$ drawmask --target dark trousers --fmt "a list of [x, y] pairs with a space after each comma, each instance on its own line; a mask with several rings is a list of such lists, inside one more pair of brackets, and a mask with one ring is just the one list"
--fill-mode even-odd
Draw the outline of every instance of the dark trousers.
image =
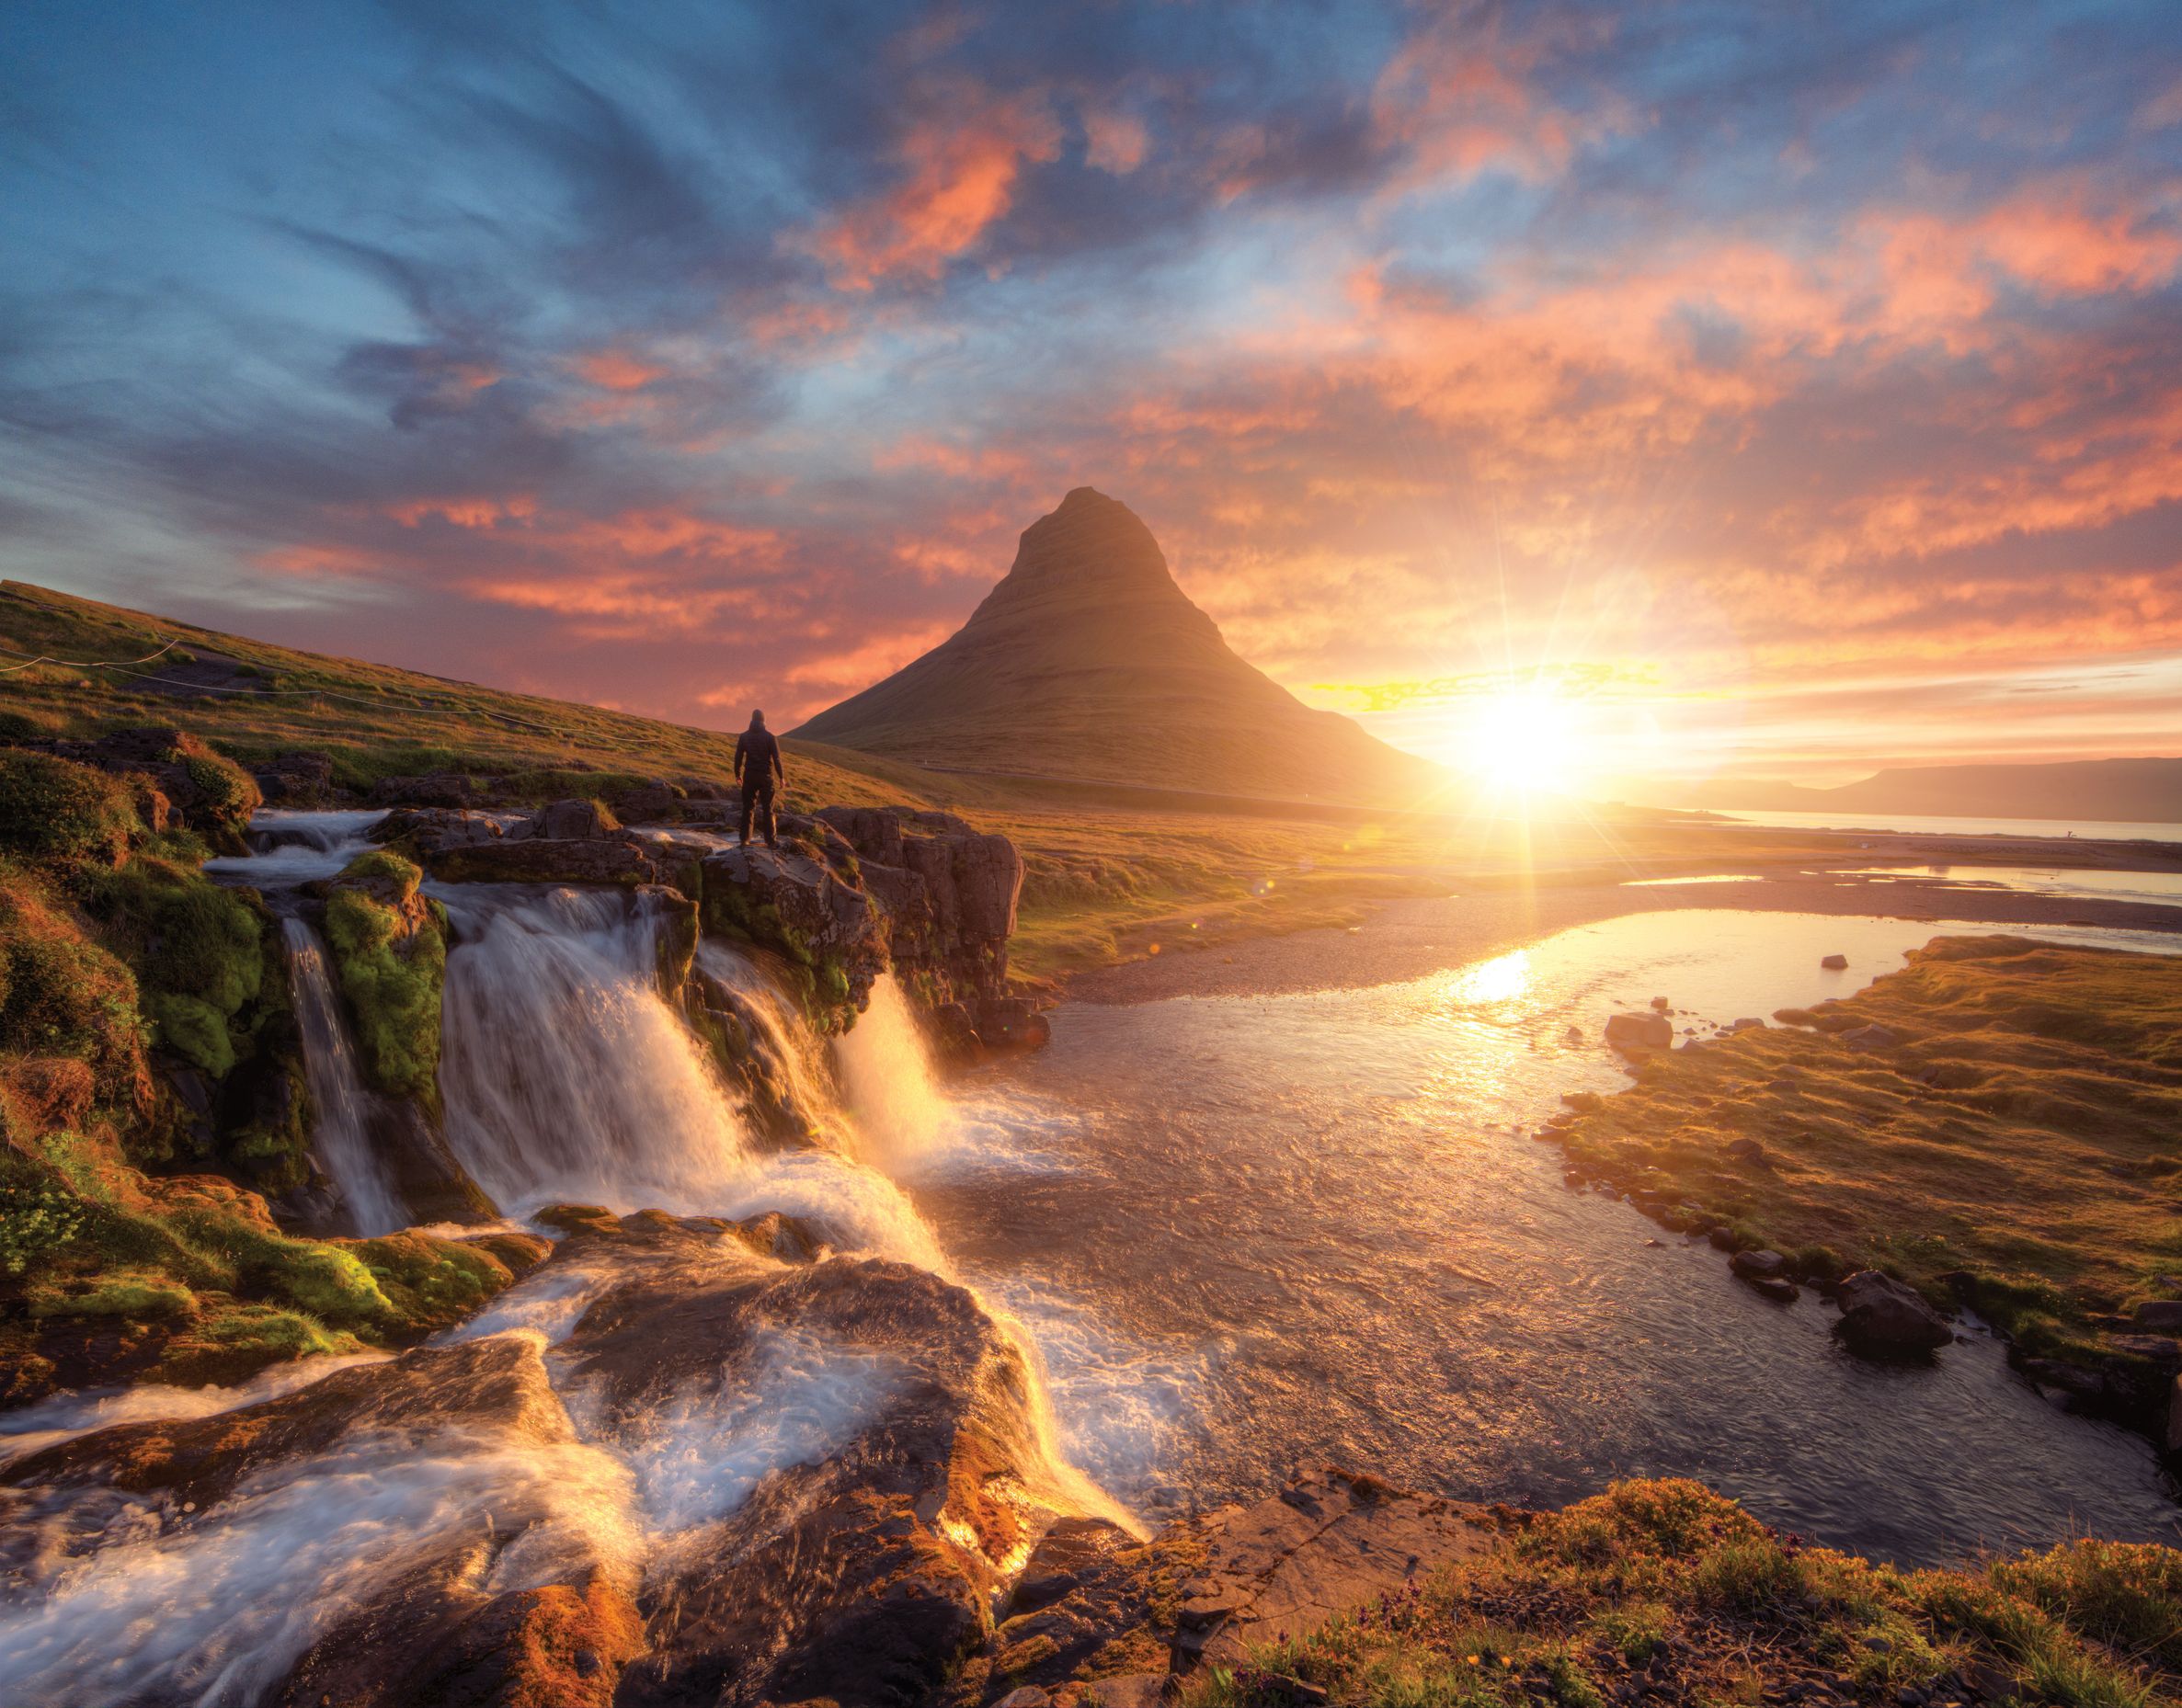
[[745, 779], [742, 784], [740, 815], [740, 838], [745, 844], [750, 839], [755, 814], [765, 842], [770, 846], [777, 846], [774, 803], [775, 780], [769, 775], [760, 780]]

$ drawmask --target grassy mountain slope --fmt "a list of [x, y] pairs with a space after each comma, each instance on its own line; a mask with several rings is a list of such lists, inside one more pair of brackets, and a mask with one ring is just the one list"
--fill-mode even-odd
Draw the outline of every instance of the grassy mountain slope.
[[[247, 765], [298, 748], [331, 755], [337, 784], [362, 791], [382, 777], [448, 770], [536, 776], [539, 794], [572, 792], [565, 772], [690, 777], [718, 782], [731, 778], [735, 736], [603, 709], [499, 690], [393, 667], [292, 650], [7, 580], [0, 586], [0, 665], [51, 658], [0, 676], [0, 717], [15, 735], [86, 737], [135, 724], [182, 724]], [[931, 799], [900, 767], [877, 780], [851, 755], [818, 757], [792, 750], [791, 802], [854, 804]], [[81, 667], [121, 660], [120, 667]]]

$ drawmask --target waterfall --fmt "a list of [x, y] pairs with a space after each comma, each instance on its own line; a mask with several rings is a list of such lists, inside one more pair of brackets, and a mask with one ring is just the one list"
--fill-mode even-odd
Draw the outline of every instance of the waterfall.
[[433, 889], [448, 907], [458, 942], [448, 966], [443, 1007], [441, 1085], [449, 1144], [474, 1179], [512, 1214], [555, 1201], [601, 1202], [622, 1211], [654, 1206], [682, 1213], [711, 1213], [732, 1192], [748, 1156], [747, 1135], [703, 1044], [657, 991], [657, 904], [616, 892], [458, 886]]
[[409, 1223], [391, 1178], [370, 1141], [370, 1116], [372, 1096], [361, 1083], [345, 1019], [332, 985], [324, 943], [314, 928], [299, 917], [282, 920], [298, 1021], [303, 1039], [305, 1076], [315, 1110], [311, 1146], [321, 1169], [332, 1182], [357, 1232], [367, 1236], [396, 1231]]
[[750, 959], [717, 940], [704, 940], [696, 952], [700, 971], [733, 995], [738, 1013], [752, 1031], [751, 1042], [793, 1108], [820, 1144], [840, 1155], [855, 1153], [855, 1135], [839, 1097], [822, 1042], [812, 1031], [798, 1006]]
[[836, 1041], [835, 1047], [846, 1104], [867, 1159], [892, 1171], [931, 1149], [949, 1123], [949, 1106], [940, 1088], [926, 1041], [901, 989], [890, 973], [874, 982], [868, 1008], [850, 1032]]
[[[852, 1138], [835, 1148], [761, 1154], [704, 1045], [655, 985], [659, 913], [649, 898], [610, 892], [454, 884], [434, 887], [456, 927], [443, 1003], [441, 1086], [449, 1144], [472, 1175], [511, 1215], [565, 1201], [737, 1218], [772, 1210], [811, 1221], [835, 1247], [897, 1257], [945, 1275], [953, 1270], [926, 1224], [892, 1179], [856, 1162]], [[846, 1130], [817, 1043], [802, 1019], [753, 965], [723, 945], [703, 944], [707, 970], [741, 995], [815, 1126]]]

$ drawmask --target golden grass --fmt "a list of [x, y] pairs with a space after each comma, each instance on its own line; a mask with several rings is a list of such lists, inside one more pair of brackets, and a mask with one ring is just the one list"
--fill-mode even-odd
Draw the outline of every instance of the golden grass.
[[1181, 1708], [1288, 1708], [1315, 1685], [1339, 1708], [1602, 1708], [1609, 1701], [1672, 1704], [1906, 1702], [1949, 1708], [2009, 1698], [2083, 1708], [2143, 1708], [2172, 1700], [2182, 1679], [2182, 1554], [2161, 1546], [2084, 1541], [1959, 1570], [1903, 1571], [1776, 1535], [1728, 1499], [1686, 1481], [1627, 1481], [1568, 1509], [1523, 1522], [1491, 1553], [1442, 1571], [1415, 1592], [1360, 1607], [1308, 1638], [1272, 1643], [1245, 1668], [1207, 1669], [1183, 1693]]
[[[1881, 1267], [1944, 1303], [1969, 1303], [2022, 1336], [2119, 1328], [2118, 1315], [2147, 1296], [2181, 1296], [2182, 1230], [2182, 958], [2060, 947], [1998, 936], [1936, 939], [1856, 997], [1782, 1017], [1808, 1024], [1757, 1030], [1645, 1062], [1637, 1087], [1620, 1097], [1584, 1099], [1560, 1138], [1579, 1169], [1628, 1189], [1672, 1216], [1679, 1204], [1753, 1242], [1800, 1257], [1811, 1270]], [[1900, 1042], [1859, 1051], [1846, 1034], [1877, 1023]]]

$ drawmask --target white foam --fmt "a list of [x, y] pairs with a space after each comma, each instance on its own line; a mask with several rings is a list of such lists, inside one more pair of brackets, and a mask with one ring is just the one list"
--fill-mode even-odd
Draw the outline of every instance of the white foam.
[[339, 1370], [389, 1361], [389, 1354], [368, 1353], [309, 1358], [273, 1367], [240, 1385], [191, 1388], [148, 1383], [126, 1389], [62, 1395], [0, 1415], [0, 1463], [89, 1432], [126, 1423], [203, 1418], [270, 1400], [306, 1387]]
[[406, 1433], [356, 1437], [325, 1456], [276, 1468], [202, 1515], [163, 1509], [158, 1530], [139, 1524], [129, 1540], [65, 1564], [38, 1597], [0, 1608], [0, 1700], [86, 1708], [172, 1700], [210, 1707], [251, 1702], [276, 1685], [309, 1647], [398, 1582], [401, 1572], [471, 1532], [482, 1544], [496, 1529], [531, 1527], [498, 1559], [485, 1587], [492, 1593], [537, 1587], [598, 1561], [627, 1577], [634, 1571], [627, 1472], [610, 1456], [587, 1446], [488, 1440], [451, 1432], [420, 1440]]
[[903, 1366], [888, 1354], [837, 1340], [803, 1325], [762, 1330], [750, 1339], [747, 1364], [684, 1383], [657, 1406], [606, 1429], [584, 1415], [596, 1409], [580, 1392], [570, 1399], [585, 1434], [605, 1439], [633, 1471], [645, 1525], [657, 1541], [733, 1514], [768, 1475], [828, 1458], [877, 1419], [902, 1385]]

